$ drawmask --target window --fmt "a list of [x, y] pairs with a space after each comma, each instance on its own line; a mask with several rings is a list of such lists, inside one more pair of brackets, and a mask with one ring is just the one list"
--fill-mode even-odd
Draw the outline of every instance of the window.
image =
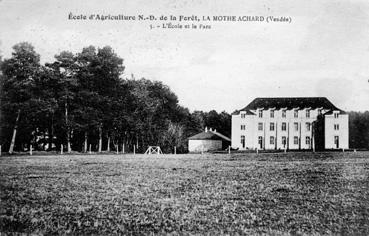
[[286, 118], [286, 110], [282, 110], [282, 118]]
[[321, 115], [322, 114], [322, 110], [320, 108], [318, 111], [318, 115]]
[[334, 130], [339, 130], [339, 124], [334, 124]]
[[294, 113], [294, 117], [297, 118], [298, 118], [298, 110], [295, 110]]
[[307, 141], [305, 143], [307, 144], [305, 145], [310, 145], [310, 137], [306, 137], [305, 141]]
[[334, 118], [338, 118], [339, 117], [339, 113], [334, 113]]
[[242, 134], [241, 139], [242, 148], [245, 148], [245, 135], [244, 137]]
[[263, 130], [263, 123], [258, 123], [258, 130], [261, 131]]
[[241, 114], [241, 118], [245, 118], [246, 116], [246, 114]]
[[273, 145], [274, 145], [274, 137], [272, 135], [270, 138], [270, 144]]
[[270, 123], [270, 131], [274, 131], [274, 123]]
[[299, 141], [297, 136], [294, 136], [294, 144], [297, 145], [299, 144]]
[[310, 123], [306, 122], [306, 131], [310, 131], [311, 126]]
[[282, 122], [282, 131], [286, 131], [286, 122]]
[[271, 110], [270, 113], [270, 117], [273, 118], [274, 118], [274, 110]]
[[298, 128], [298, 123], [296, 121], [294, 124], [294, 130], [296, 131], [300, 130]]
[[241, 130], [245, 130], [245, 125], [241, 125]]
[[286, 136], [282, 136], [282, 145], [286, 145], [287, 141], [286, 143]]
[[310, 110], [306, 110], [306, 118], [310, 118]]
[[263, 111], [261, 110], [259, 110], [259, 118], [262, 118], [263, 116]]

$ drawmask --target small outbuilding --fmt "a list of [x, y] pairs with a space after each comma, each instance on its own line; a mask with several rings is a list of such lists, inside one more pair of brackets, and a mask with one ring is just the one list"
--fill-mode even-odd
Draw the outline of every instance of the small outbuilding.
[[214, 151], [226, 149], [231, 143], [231, 139], [220, 133], [215, 130], [205, 128], [205, 131], [188, 138], [188, 146], [189, 152], [199, 152]]

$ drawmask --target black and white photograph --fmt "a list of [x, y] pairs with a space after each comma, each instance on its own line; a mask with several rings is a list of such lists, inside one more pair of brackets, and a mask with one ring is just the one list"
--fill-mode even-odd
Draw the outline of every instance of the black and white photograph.
[[0, 236], [5, 235], [369, 235], [369, 0], [158, 0], [0, 0]]

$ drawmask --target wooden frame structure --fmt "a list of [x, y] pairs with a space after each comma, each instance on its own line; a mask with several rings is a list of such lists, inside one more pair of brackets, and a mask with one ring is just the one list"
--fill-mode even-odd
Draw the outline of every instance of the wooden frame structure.
[[150, 154], [148, 155], [153, 154], [155, 154], [160, 155], [158, 154], [163, 154], [161, 150], [160, 146], [149, 146], [145, 153], [146, 154]]

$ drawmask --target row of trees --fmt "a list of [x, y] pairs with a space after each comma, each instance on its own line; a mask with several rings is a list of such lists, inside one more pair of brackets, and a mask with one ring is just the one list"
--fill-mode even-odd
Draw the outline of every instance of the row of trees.
[[124, 70], [123, 60], [109, 47], [97, 48], [90, 46], [75, 54], [65, 51], [55, 56], [55, 61], [41, 65], [39, 56], [32, 45], [26, 42], [15, 45], [13, 49], [12, 57], [4, 61], [0, 60], [1, 75], [1, 109], [0, 144], [11, 153], [28, 149], [30, 145], [41, 150], [50, 150], [63, 148], [69, 152], [73, 150], [87, 152], [91, 145], [93, 151], [100, 151], [121, 148], [124, 143], [126, 150], [132, 150], [134, 145], [139, 151], [143, 151], [149, 145], [159, 145], [166, 152], [171, 152], [175, 145], [180, 152], [185, 152], [188, 137], [204, 129], [205, 126], [217, 128], [221, 132], [229, 136], [231, 128], [231, 122], [230, 115], [225, 112], [219, 113], [215, 111], [205, 112], [196, 111], [191, 114], [188, 109], [179, 105], [177, 96], [163, 83], [146, 79], [122, 78]]
[[369, 111], [364, 111], [366, 112], [349, 112], [349, 148], [369, 149]]

